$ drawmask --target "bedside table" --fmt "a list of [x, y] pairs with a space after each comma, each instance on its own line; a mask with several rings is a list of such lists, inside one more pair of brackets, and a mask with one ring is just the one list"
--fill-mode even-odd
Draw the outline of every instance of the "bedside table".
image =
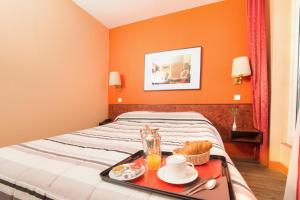
[[99, 126], [107, 124], [113, 122], [113, 120], [111, 119], [107, 119], [103, 120], [103, 121], [99, 123]]
[[231, 134], [230, 141], [233, 142], [244, 143], [248, 143], [255, 144], [254, 151], [254, 158], [256, 161], [257, 155], [257, 153], [259, 149], [260, 144], [264, 143], [263, 142], [263, 137], [262, 132], [256, 129], [239, 129], [235, 130], [231, 130]]

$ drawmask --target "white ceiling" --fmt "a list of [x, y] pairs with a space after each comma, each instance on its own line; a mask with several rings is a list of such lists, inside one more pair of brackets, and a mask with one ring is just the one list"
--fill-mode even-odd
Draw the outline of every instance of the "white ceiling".
[[93, 16], [108, 28], [112, 28], [123, 25], [162, 15], [178, 11], [218, 2], [223, 0], [72, 0], [77, 4]]

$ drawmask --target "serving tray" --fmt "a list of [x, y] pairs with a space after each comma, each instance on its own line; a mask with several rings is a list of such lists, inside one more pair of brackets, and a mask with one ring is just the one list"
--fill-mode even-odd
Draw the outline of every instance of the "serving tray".
[[[183, 185], [175, 185], [164, 182], [157, 177], [156, 172], [158, 171], [148, 171], [146, 168], [145, 174], [139, 178], [135, 180], [129, 181], [122, 181], [109, 178], [109, 173], [112, 168], [118, 165], [134, 162], [139, 163], [145, 165], [143, 149], [137, 152], [118, 163], [101, 172], [100, 176], [102, 180], [111, 183], [121, 185], [127, 187], [139, 189], [144, 191], [157, 193], [176, 198], [181, 199], [189, 199], [193, 200], [206, 199], [218, 199], [222, 197], [222, 199], [226, 199], [235, 200], [232, 184], [225, 156], [214, 155], [210, 155], [210, 159], [208, 163], [200, 166], [194, 166], [198, 171], [199, 175], [198, 179], [191, 183]], [[196, 185], [200, 181], [207, 178], [212, 177], [217, 177], [216, 179], [218, 183], [216, 188], [212, 190], [201, 191], [198, 195], [188, 196], [182, 193], [186, 190]], [[173, 154], [170, 152], [162, 152], [163, 160], [162, 165], [164, 165], [164, 159], [168, 156]]]

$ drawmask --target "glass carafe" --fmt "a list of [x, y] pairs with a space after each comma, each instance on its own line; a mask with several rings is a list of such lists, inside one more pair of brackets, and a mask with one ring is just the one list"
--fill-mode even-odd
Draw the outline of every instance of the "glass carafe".
[[144, 153], [145, 153], [146, 165], [148, 170], [157, 170], [160, 168], [161, 162], [161, 146], [160, 148], [161, 139], [160, 135], [158, 133], [158, 129], [151, 129], [147, 126], [144, 127], [146, 128], [141, 129], [140, 132], [143, 145]]

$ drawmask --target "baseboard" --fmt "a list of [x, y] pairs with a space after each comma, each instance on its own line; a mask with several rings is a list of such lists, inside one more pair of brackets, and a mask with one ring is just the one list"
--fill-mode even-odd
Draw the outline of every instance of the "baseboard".
[[273, 161], [269, 161], [269, 163], [268, 167], [271, 169], [273, 169], [279, 171], [287, 176], [288, 172], [288, 168], [281, 163], [279, 162]]

